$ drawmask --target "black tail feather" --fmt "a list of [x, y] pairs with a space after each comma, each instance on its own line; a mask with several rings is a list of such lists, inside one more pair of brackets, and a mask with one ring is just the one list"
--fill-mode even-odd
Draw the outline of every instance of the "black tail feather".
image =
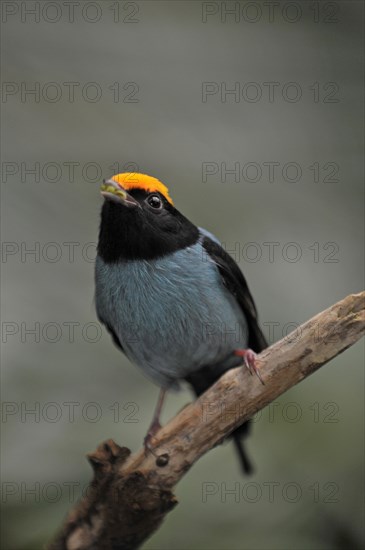
[[238, 434], [233, 434], [232, 438], [239, 458], [243, 473], [246, 475], [250, 475], [252, 474], [254, 470], [252, 464], [247, 456], [242, 439], [242, 437]]
[[[205, 367], [187, 377], [186, 380], [192, 387], [198, 398], [208, 388], [218, 380], [225, 371], [225, 369], [220, 366], [216, 366], [215, 368], [211, 367]], [[251, 422], [252, 421], [248, 420], [232, 432], [230, 436], [234, 443], [238, 454], [243, 472], [247, 475], [253, 473], [254, 469], [245, 451], [243, 441], [250, 434]]]

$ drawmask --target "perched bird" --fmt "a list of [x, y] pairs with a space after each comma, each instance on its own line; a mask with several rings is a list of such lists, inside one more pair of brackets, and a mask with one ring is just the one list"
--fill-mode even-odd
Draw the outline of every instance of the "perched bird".
[[[154, 417], [145, 440], [145, 448], [152, 450], [151, 440], [160, 427], [159, 418], [165, 394], [169, 388], [179, 388], [179, 381], [187, 381], [198, 396], [220, 378], [224, 372], [243, 363], [263, 381], [255, 363], [255, 352], [259, 352], [268, 345], [258, 325], [256, 308], [244, 277], [238, 266], [213, 235], [192, 223], [175, 208], [166, 186], [155, 178], [144, 174], [122, 172], [103, 182], [101, 193], [105, 199], [102, 209], [95, 272], [96, 293], [95, 299], [98, 318], [106, 327], [116, 344], [132, 362], [138, 365], [161, 389]], [[244, 472], [251, 472], [251, 466], [244, 451], [242, 439], [249, 432], [247, 422], [232, 433]]]

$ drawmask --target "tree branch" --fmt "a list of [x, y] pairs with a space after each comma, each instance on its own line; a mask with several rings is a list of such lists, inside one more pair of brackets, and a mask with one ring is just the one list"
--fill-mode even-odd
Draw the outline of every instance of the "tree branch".
[[85, 497], [71, 511], [55, 541], [48, 546], [49, 550], [134, 550], [158, 528], [165, 516], [177, 503], [171, 490], [192, 465], [205, 453], [226, 438], [234, 429], [289, 389], [355, 343], [365, 333], [364, 293], [351, 295], [309, 320], [292, 333], [257, 356], [265, 385], [243, 368], [237, 368], [229, 371], [201, 397], [183, 409], [164, 427], [159, 431], [154, 441], [155, 456], [142, 450], [132, 455], [128, 448], [120, 447], [112, 440], [105, 441], [88, 458], [94, 470], [94, 478]]

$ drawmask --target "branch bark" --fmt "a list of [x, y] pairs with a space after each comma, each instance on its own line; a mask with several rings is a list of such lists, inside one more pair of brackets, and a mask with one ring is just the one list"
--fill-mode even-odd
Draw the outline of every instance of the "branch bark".
[[365, 292], [347, 297], [303, 324], [294, 332], [262, 352], [258, 357], [260, 369], [265, 385], [243, 368], [234, 369], [228, 372], [202, 396], [179, 412], [156, 436], [154, 446], [156, 456], [141, 450], [132, 455], [128, 448], [118, 446], [112, 439], [102, 443], [88, 458], [94, 470], [94, 476], [86, 495], [69, 514], [60, 532], [52, 543], [48, 546], [48, 550], [133, 550], [143, 543], [159, 526], [166, 515], [178, 502], [172, 492], [173, 487], [202, 455], [225, 439], [234, 429], [289, 389], [355, 343], [365, 333]]

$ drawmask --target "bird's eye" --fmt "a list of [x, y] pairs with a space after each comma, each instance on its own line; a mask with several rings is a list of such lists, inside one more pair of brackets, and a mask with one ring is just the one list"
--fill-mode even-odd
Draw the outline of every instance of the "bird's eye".
[[162, 201], [158, 195], [156, 194], [151, 194], [147, 199], [148, 204], [153, 208], [156, 209], [161, 209], [162, 207]]

